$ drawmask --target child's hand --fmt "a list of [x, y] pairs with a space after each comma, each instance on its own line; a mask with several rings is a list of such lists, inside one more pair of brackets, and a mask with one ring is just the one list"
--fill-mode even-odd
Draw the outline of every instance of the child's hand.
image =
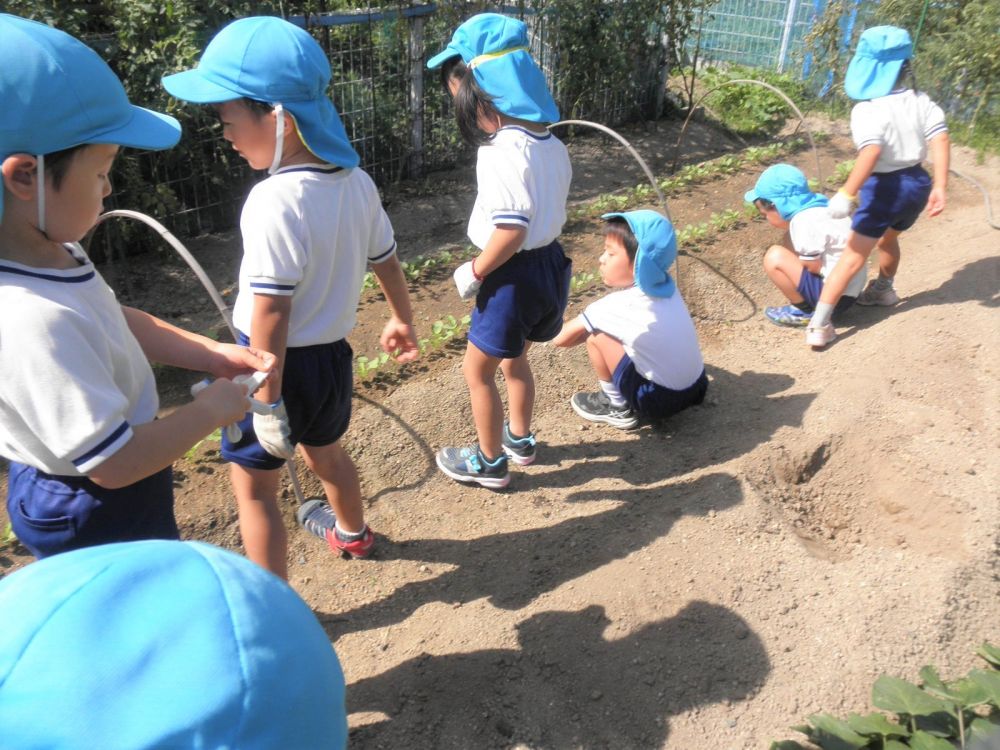
[[939, 215], [944, 210], [946, 202], [945, 191], [943, 188], [933, 188], [930, 193], [925, 210], [930, 217]]
[[246, 346], [240, 346], [235, 344], [217, 343], [214, 348], [212, 366], [208, 371], [214, 376], [231, 379], [240, 374], [245, 374], [249, 371], [257, 371], [270, 372], [276, 360], [275, 356], [269, 352]]
[[290, 427], [287, 413], [283, 400], [279, 399], [276, 403], [269, 405], [269, 414], [254, 412], [253, 419], [254, 431], [258, 441], [268, 454], [283, 459], [290, 459], [294, 454], [295, 447], [290, 441]]
[[453, 275], [454, 280], [459, 294], [462, 299], [474, 298], [480, 287], [482, 282], [481, 278], [477, 278], [474, 268], [473, 261], [468, 261], [457, 268]]
[[419, 355], [419, 347], [413, 326], [393, 316], [384, 327], [380, 339], [380, 344], [383, 350], [391, 355], [395, 352], [400, 352], [394, 358], [396, 362], [404, 363], [414, 361]]
[[247, 385], [234, 382], [226, 378], [219, 378], [203, 387], [199, 386], [192, 390], [196, 402], [203, 408], [210, 410], [216, 417], [215, 424], [220, 427], [240, 421], [251, 408]]
[[828, 215], [832, 218], [837, 219], [844, 218], [850, 215], [856, 200], [856, 196], [850, 196], [841, 189], [829, 200], [828, 209]]

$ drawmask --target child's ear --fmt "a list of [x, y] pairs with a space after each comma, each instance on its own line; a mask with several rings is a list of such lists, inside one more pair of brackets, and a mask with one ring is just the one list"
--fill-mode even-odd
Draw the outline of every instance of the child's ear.
[[32, 200], [36, 195], [35, 182], [37, 175], [37, 160], [34, 156], [22, 153], [9, 156], [3, 162], [1, 167], [4, 188], [16, 198], [23, 200]]

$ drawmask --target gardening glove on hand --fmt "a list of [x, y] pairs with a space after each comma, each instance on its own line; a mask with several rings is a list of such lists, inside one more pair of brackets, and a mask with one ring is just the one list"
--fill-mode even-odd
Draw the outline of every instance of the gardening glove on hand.
[[474, 269], [474, 261], [468, 261], [457, 268], [453, 275], [454, 280], [459, 294], [462, 299], [469, 299], [475, 297], [482, 283], [482, 278], [477, 276]]
[[842, 190], [840, 190], [829, 200], [828, 207], [828, 215], [832, 218], [837, 219], [844, 218], [850, 215], [855, 202], [856, 196], [850, 196]]
[[290, 427], [287, 413], [283, 400], [279, 398], [278, 402], [268, 405], [268, 413], [260, 413], [255, 409], [253, 416], [253, 427], [258, 441], [267, 453], [278, 458], [289, 459], [294, 455], [294, 446], [290, 441]]

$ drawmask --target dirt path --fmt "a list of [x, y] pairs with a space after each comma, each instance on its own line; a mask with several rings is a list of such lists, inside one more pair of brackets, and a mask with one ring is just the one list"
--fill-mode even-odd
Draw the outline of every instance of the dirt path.
[[[696, 316], [712, 383], [708, 402], [673, 419], [666, 428], [628, 433], [581, 423], [566, 404], [573, 391], [594, 387], [584, 352], [538, 347], [531, 354], [538, 382], [536, 431], [541, 441], [539, 464], [517, 472], [507, 492], [460, 487], [435, 472], [433, 451], [474, 436], [457, 353], [437, 357], [391, 385], [361, 385], [348, 443], [360, 469], [373, 529], [383, 535], [378, 560], [346, 562], [332, 557], [318, 540], [292, 530], [291, 581], [327, 627], [346, 672], [353, 748], [765, 748], [814, 711], [868, 711], [871, 683], [884, 671], [913, 680], [926, 662], [953, 678], [975, 664], [974, 649], [984, 640], [1000, 641], [1000, 590], [997, 437], [998, 294], [1000, 233], [987, 226], [980, 193], [956, 178], [943, 217], [921, 220], [905, 238], [898, 287], [905, 300], [893, 310], [856, 309], [842, 322], [840, 340], [820, 354], [805, 347], [802, 333], [774, 328], [759, 313], [763, 305], [779, 303], [759, 264], [773, 231], [758, 221], [733, 230], [681, 261], [680, 287]], [[212, 445], [178, 466], [178, 514], [187, 536], [239, 548], [226, 476]], [[675, 224], [702, 221], [707, 212], [737, 207], [758, 169], [688, 191], [670, 203]], [[418, 211], [390, 204], [398, 228], [429, 245], [459, 240], [465, 216], [416, 226], [416, 216], [452, 216], [431, 200]], [[445, 276], [424, 284], [417, 298], [425, 326], [443, 311], [465, 312]], [[955, 165], [975, 176], [1000, 200], [1000, 159], [980, 166], [969, 153], [956, 150]], [[662, 166], [671, 158], [674, 136], [664, 130], [634, 136], [640, 151]], [[569, 239], [578, 272], [595, 268], [598, 240], [580, 227]], [[578, 173], [595, 175], [591, 193], [610, 190], [601, 177], [601, 149], [592, 145], [574, 156]], [[384, 307], [378, 300], [363, 304], [361, 333], [377, 326]], [[840, 136], [823, 148], [825, 170], [850, 153]], [[6, 554], [0, 569], [23, 565], [24, 555]], [[811, 153], [792, 159], [810, 173]], [[290, 528], [295, 500], [286, 494]], [[357, 338], [357, 351], [374, 347]]]

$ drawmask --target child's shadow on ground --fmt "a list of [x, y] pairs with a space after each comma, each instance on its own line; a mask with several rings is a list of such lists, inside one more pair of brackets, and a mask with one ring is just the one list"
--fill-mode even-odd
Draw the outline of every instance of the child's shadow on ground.
[[352, 684], [347, 691], [349, 713], [379, 711], [390, 719], [354, 730], [351, 740], [360, 746], [427, 748], [510, 747], [517, 746], [594, 749], [662, 747], [669, 734], [668, 717], [711, 703], [748, 699], [764, 682], [771, 669], [763, 644], [740, 616], [725, 607], [695, 600], [674, 616], [653, 622], [616, 641], [603, 637], [609, 622], [602, 607], [593, 605], [577, 612], [551, 611], [537, 614], [517, 625], [519, 649], [497, 649], [443, 656], [421, 655], [375, 677]]
[[980, 305], [990, 308], [1000, 307], [1000, 257], [989, 257], [972, 262], [955, 272], [951, 278], [939, 286], [902, 299], [898, 304], [890, 308], [875, 306], [868, 307], [855, 305], [834, 321], [837, 326], [850, 326], [846, 331], [838, 331], [838, 341], [842, 341], [878, 323], [890, 315], [896, 315], [927, 306], [956, 304], [971, 301], [978, 301]]
[[492, 605], [510, 610], [520, 609], [544, 593], [644, 547], [667, 534], [677, 519], [684, 515], [705, 515], [711, 510], [721, 510], [738, 504], [743, 498], [740, 483], [728, 473], [715, 473], [689, 481], [651, 488], [577, 494], [576, 498], [619, 502], [615, 507], [589, 515], [576, 517], [545, 527], [492, 535], [470, 540], [424, 539], [393, 545], [389, 554], [395, 558], [455, 566], [450, 570], [430, 579], [406, 583], [387, 598], [339, 614], [316, 613], [332, 638], [350, 632], [378, 628], [401, 622], [428, 602], [465, 603], [488, 597]]

